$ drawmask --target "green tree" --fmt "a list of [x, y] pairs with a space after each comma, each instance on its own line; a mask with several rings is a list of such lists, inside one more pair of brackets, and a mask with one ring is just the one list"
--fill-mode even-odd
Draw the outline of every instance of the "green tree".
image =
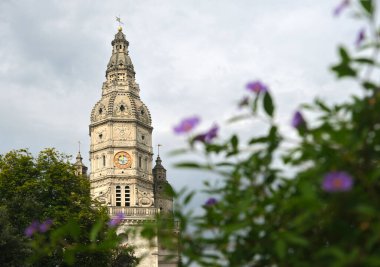
[[0, 263], [4, 266], [14, 267], [23, 265], [24, 260], [30, 252], [30, 249], [26, 243], [27, 239], [18, 235], [16, 230], [13, 226], [9, 220], [8, 214], [4, 206], [0, 206], [0, 252], [1, 250], [0, 257]]
[[[91, 243], [90, 236], [93, 226], [98, 221], [105, 221], [109, 220], [106, 209], [96, 205], [91, 201], [89, 182], [88, 178], [75, 175], [74, 168], [70, 162], [69, 157], [52, 149], [47, 149], [40, 152], [36, 158], [26, 150], [20, 150], [12, 151], [0, 157], [0, 203], [12, 224], [12, 228], [4, 228], [3, 233], [7, 229], [13, 229], [17, 240], [25, 241], [25, 234], [34, 238], [40, 230], [31, 228], [31, 233], [25, 233], [25, 229], [35, 221], [39, 222], [38, 228], [47, 220], [52, 220], [52, 229], [59, 229], [64, 226], [70, 221], [78, 224], [78, 236], [72, 237], [67, 237], [45, 251], [36, 251], [40, 248], [36, 245], [29, 254], [39, 256], [33, 265], [40, 266], [51, 266], [62, 265], [65, 248], [74, 244], [80, 244], [84, 246]], [[112, 249], [98, 250], [77, 250], [75, 256], [75, 265], [80, 266], [107, 266], [112, 259], [113, 253]], [[105, 238], [107, 226], [102, 223], [101, 228], [97, 229], [96, 238], [100, 241]], [[14, 254], [8, 253], [16, 260], [26, 260], [25, 253]], [[50, 242], [48, 234], [46, 238], [35, 239], [43, 242], [38, 245], [42, 247]], [[43, 229], [44, 233], [49, 229]]]

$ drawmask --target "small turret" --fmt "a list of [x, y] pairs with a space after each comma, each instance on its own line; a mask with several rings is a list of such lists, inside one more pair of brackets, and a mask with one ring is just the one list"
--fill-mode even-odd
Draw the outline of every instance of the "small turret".
[[76, 161], [74, 165], [76, 169], [75, 173], [79, 176], [80, 175], [87, 176], [87, 170], [88, 168], [84, 165], [82, 161], [83, 159], [80, 153], [80, 151], [78, 151], [78, 153], [76, 157]]
[[170, 191], [171, 187], [167, 180], [166, 179], [166, 169], [162, 166], [162, 161], [159, 155], [158, 155], [156, 160], [156, 164], [153, 170], [154, 186], [154, 190], [155, 206], [160, 209], [161, 213], [165, 213], [168, 214], [172, 213], [173, 209], [173, 197], [167, 193]]

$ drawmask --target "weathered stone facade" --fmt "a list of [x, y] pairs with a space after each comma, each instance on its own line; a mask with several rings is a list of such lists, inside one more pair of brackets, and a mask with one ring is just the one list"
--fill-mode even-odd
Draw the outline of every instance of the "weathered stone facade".
[[[111, 216], [122, 213], [126, 216], [123, 224], [118, 231], [122, 232], [125, 227], [137, 227], [145, 220], [153, 220], [155, 215], [161, 212], [173, 212], [173, 199], [163, 196], [162, 189], [164, 184], [168, 184], [166, 180], [166, 171], [161, 164], [161, 159], [157, 157], [157, 164], [152, 172], [153, 153], [152, 144], [152, 122], [149, 110], [139, 97], [139, 87], [135, 80], [135, 71], [128, 53], [128, 42], [120, 27], [112, 43], [113, 48], [111, 57], [107, 66], [106, 75], [106, 80], [103, 84], [101, 98], [95, 105], [91, 113], [91, 123], [89, 127], [89, 132], [91, 141], [90, 150], [90, 158], [91, 166], [90, 171], [91, 195], [109, 208], [109, 212]], [[139, 266], [153, 267], [158, 266], [177, 266], [177, 263], [168, 263], [162, 260], [161, 250], [157, 241], [153, 247], [149, 247], [147, 242], [139, 237], [131, 242], [137, 247], [136, 255], [147, 255]], [[164, 169], [165, 176], [162, 175]]]

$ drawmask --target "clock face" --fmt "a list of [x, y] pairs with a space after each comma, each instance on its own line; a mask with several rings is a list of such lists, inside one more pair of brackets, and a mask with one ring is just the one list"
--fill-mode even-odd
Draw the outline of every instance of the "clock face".
[[114, 157], [114, 163], [117, 168], [130, 168], [132, 163], [132, 158], [128, 153], [124, 151], [119, 151], [121, 152], [116, 153]]

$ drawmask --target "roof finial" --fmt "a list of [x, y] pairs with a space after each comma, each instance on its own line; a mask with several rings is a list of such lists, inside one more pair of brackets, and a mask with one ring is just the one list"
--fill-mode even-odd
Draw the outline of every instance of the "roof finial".
[[158, 158], [159, 156], [159, 152], [160, 146], [163, 146], [160, 144], [156, 145], [158, 146]]
[[78, 145], [79, 149], [78, 151], [80, 154], [80, 147], [81, 143], [82, 142], [78, 141]]
[[120, 14], [118, 18], [116, 15], [116, 20], [119, 24], [118, 29], [118, 31], [122, 31], [122, 26], [120, 26], [125, 24], [121, 21]]

